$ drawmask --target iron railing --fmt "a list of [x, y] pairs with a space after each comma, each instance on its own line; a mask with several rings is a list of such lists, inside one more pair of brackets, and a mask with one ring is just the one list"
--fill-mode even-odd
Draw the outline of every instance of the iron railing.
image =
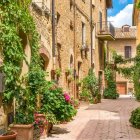
[[113, 36], [114, 38], [115, 34], [115, 29], [111, 22], [107, 21], [103, 21], [105, 22], [98, 22], [98, 23], [97, 27], [98, 25], [97, 29], [98, 35], [108, 35], [109, 34]]

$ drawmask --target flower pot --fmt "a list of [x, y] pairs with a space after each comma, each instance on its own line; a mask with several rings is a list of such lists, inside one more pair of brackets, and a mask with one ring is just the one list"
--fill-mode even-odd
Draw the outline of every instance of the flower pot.
[[79, 105], [74, 105], [74, 108], [77, 109], [79, 108]]
[[41, 124], [37, 124], [39, 128], [40, 132], [40, 137], [42, 138], [46, 138], [47, 136], [47, 123], [46, 118], [44, 114], [39, 114], [37, 113], [33, 116], [35, 117], [35, 121], [40, 122], [41, 120], [42, 123]]
[[11, 130], [17, 132], [17, 139], [15, 140], [33, 140], [33, 127], [34, 129], [33, 124], [25, 125], [20, 124], [18, 125], [19, 124], [15, 124], [10, 126]]
[[5, 135], [0, 135], [0, 140], [16, 140], [17, 134], [16, 132], [11, 131], [11, 132]]
[[49, 122], [47, 126], [48, 126], [47, 130], [48, 128], [48, 133], [50, 133], [51, 129], [52, 131], [53, 125], [53, 124]]
[[94, 97], [93, 100], [93, 104], [97, 104], [98, 102], [98, 101], [97, 97]]

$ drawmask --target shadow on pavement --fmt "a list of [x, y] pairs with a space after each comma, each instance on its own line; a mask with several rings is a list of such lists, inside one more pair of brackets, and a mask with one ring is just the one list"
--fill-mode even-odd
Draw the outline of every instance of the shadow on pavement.
[[70, 133], [70, 131], [69, 131], [65, 128], [61, 128], [56, 126], [55, 125], [49, 134], [49, 137], [54, 137], [54, 135], [65, 134]]

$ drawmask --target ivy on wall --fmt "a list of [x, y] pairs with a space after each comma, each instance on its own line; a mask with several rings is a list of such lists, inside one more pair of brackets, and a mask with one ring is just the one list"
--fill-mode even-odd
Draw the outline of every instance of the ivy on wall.
[[107, 86], [104, 91], [104, 98], [107, 99], [116, 99], [120, 96], [119, 95], [116, 90], [116, 83], [115, 79], [114, 70], [108, 65], [105, 70], [105, 78]]
[[140, 101], [140, 43], [137, 47], [137, 54], [135, 58], [134, 74], [133, 79], [134, 83], [134, 87], [136, 99]]
[[[1, 0], [0, 3], [0, 49], [2, 50], [3, 64], [1, 71], [5, 74], [6, 78], [5, 85], [5, 90], [3, 98], [4, 103], [8, 103], [12, 102], [14, 97], [15, 97], [18, 105], [17, 112], [17, 120], [16, 118], [17, 123], [30, 123], [30, 121], [33, 121], [33, 112], [35, 108], [37, 94], [41, 94], [43, 92], [45, 84], [45, 74], [41, 68], [41, 62], [39, 52], [39, 39], [38, 34], [36, 31], [35, 24], [31, 15], [30, 14], [29, 7], [31, 0]], [[31, 63], [27, 65], [29, 66], [29, 71], [26, 77], [21, 77], [22, 64], [24, 60], [26, 62], [26, 57], [24, 51], [23, 38], [19, 35], [22, 31], [29, 41], [31, 49]]]
[[[137, 49], [136, 56], [133, 58], [127, 59], [123, 59], [123, 57], [122, 56], [117, 54], [118, 53], [114, 53], [113, 57], [114, 59], [115, 66], [115, 70], [120, 74], [122, 74], [125, 78], [133, 80], [134, 86], [135, 96], [138, 101], [140, 101], [140, 43], [137, 47]], [[125, 64], [129, 62], [134, 62], [134, 65], [127, 67], [121, 67], [117, 65], [119, 64]]]

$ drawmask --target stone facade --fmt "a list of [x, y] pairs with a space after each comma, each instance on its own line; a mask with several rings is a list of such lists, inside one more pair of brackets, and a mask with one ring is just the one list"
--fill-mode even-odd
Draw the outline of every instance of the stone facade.
[[[91, 41], [90, 32], [91, 34], [90, 17], [90, 0], [88, 1], [81, 0], [79, 1], [69, 0], [59, 1], [61, 0], [56, 0], [57, 25], [56, 37], [57, 43], [57, 68], [61, 69], [62, 73], [59, 79], [59, 85], [63, 87], [65, 90], [70, 92], [73, 96], [78, 97], [78, 92], [79, 88], [76, 85], [76, 81], [78, 81], [82, 79], [87, 75], [92, 63], [96, 75], [98, 78], [99, 72], [100, 70], [102, 74], [101, 76], [104, 80], [103, 76], [104, 64], [104, 52], [105, 40], [100, 40], [97, 35], [97, 28], [100, 17], [99, 12], [103, 13], [102, 14], [102, 21], [106, 21], [106, 10], [107, 6], [106, 4], [106, 0], [102, 0], [102, 1], [95, 0], [92, 6], [93, 22], [92, 29], [93, 27], [93, 50], [91, 50]], [[75, 78], [73, 75], [74, 81], [69, 82], [67, 78], [70, 77], [66, 75], [67, 68], [68, 69], [72, 69], [75, 76]], [[83, 44], [82, 39], [82, 24], [84, 24], [85, 32], [84, 37], [85, 44]], [[91, 51], [93, 52], [93, 62], [91, 62]], [[83, 45], [85, 45], [86, 49], [83, 48]]]
[[[138, 45], [140, 42], [140, 33], [139, 35], [140, 29], [140, 10], [135, 6], [134, 6], [133, 9], [133, 17], [132, 21], [133, 19], [132, 23], [134, 27], [135, 25], [137, 29], [136, 40], [136, 44]], [[135, 5], [139, 2], [138, 0], [134, 0], [134, 4]]]
[[[116, 28], [115, 31], [115, 41], [110, 41], [108, 42], [109, 52], [109, 59], [110, 63], [113, 63], [112, 55], [112, 51], [116, 51], [118, 55], [122, 55], [124, 59], [125, 57], [125, 46], [131, 46], [131, 58], [134, 58], [136, 55], [136, 29], [135, 27], [131, 27], [131, 28], [127, 26], [129, 29], [129, 31], [125, 32], [123, 31], [123, 27], [121, 28]], [[125, 77], [121, 74], [116, 73], [116, 79], [118, 92], [120, 92], [120, 94], [124, 94], [125, 93], [121, 93], [121, 89], [126, 88], [125, 94], [128, 94], [129, 92], [133, 92], [133, 88], [134, 89], [132, 81], [129, 79], [123, 78]], [[135, 63], [131, 62], [129, 62], [126, 64], [117, 65], [120, 67], [129, 67], [133, 65]], [[121, 86], [127, 86], [125, 87], [119, 87]]]
[[[51, 12], [50, 5], [51, 7], [50, 1], [45, 1], [42, 3], [43, 1], [41, 0], [35, 0], [32, 2], [31, 9], [30, 7], [32, 15], [36, 24], [37, 30], [39, 34], [40, 38], [40, 50], [39, 52], [44, 64], [43, 68], [47, 73], [48, 71], [48, 76], [46, 78], [49, 80], [51, 80], [51, 71], [53, 68], [52, 50], [52, 34], [51, 17]], [[44, 10], [43, 8], [44, 5]]]

